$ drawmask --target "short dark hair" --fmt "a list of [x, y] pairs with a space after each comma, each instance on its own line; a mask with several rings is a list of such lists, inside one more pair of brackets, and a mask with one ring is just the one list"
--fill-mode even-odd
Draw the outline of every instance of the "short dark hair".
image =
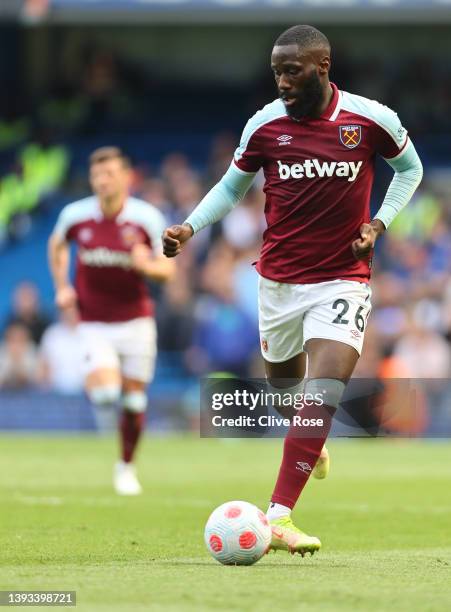
[[321, 32], [312, 26], [306, 25], [296, 25], [284, 31], [276, 40], [274, 46], [281, 46], [294, 44], [303, 49], [327, 48], [330, 53], [330, 43], [326, 36]]
[[130, 160], [119, 147], [111, 146], [105, 146], [97, 149], [92, 152], [89, 158], [89, 162], [90, 166], [95, 164], [100, 163], [114, 159], [120, 159], [125, 167], [131, 167], [131, 162]]

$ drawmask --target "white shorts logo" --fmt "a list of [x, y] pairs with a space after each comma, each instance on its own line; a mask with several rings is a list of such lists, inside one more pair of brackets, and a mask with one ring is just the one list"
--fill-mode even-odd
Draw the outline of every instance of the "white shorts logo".
[[322, 162], [317, 159], [307, 159], [303, 162], [290, 165], [282, 163], [280, 160], [277, 160], [279, 176], [282, 180], [286, 180], [290, 178], [299, 179], [307, 178], [341, 177], [347, 177], [348, 182], [354, 182], [358, 175], [364, 161], [352, 162], [347, 162], [343, 161], [339, 162]]
[[80, 248], [79, 253], [80, 261], [87, 266], [98, 267], [118, 267], [126, 269], [131, 269], [131, 257], [129, 253], [125, 252], [112, 250], [105, 247], [97, 247], [99, 248], [89, 249]]

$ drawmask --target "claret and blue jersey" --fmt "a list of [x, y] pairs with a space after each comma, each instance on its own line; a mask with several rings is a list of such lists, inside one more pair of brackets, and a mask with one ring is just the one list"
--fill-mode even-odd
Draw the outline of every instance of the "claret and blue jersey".
[[75, 242], [77, 246], [77, 262], [75, 283], [81, 319], [85, 321], [118, 322], [153, 315], [153, 303], [149, 296], [147, 286], [142, 275], [133, 270], [130, 253], [135, 244], [144, 244], [151, 248], [154, 256], [160, 255], [162, 250], [161, 235], [166, 222], [160, 211], [147, 202], [131, 197], [127, 198], [121, 211], [112, 218], [107, 218], [103, 215], [97, 196], [92, 196], [68, 205], [61, 211], [54, 231], [65, 240]]
[[276, 281], [292, 283], [313, 283], [337, 279], [365, 282], [370, 278], [369, 260], [356, 261], [350, 245], [358, 237], [361, 224], [370, 221], [370, 197], [374, 176], [374, 162], [376, 154], [390, 160], [402, 154], [408, 142], [408, 137], [397, 116], [392, 110], [376, 101], [341, 91], [332, 83], [333, 96], [329, 106], [319, 118], [304, 118], [298, 121], [288, 116], [283, 102], [278, 99], [267, 105], [253, 116], [244, 129], [240, 144], [235, 153], [234, 163], [239, 172], [252, 175], [262, 168], [265, 176], [265, 213], [267, 225], [257, 269], [262, 276]]

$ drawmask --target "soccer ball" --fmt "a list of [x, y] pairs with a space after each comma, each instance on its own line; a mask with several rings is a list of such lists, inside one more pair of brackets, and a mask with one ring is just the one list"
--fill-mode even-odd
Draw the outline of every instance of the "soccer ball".
[[244, 501], [230, 501], [216, 508], [210, 516], [205, 527], [205, 543], [212, 556], [221, 563], [227, 565], [251, 565], [257, 562], [267, 551], [271, 540], [271, 527], [265, 514], [254, 505]]

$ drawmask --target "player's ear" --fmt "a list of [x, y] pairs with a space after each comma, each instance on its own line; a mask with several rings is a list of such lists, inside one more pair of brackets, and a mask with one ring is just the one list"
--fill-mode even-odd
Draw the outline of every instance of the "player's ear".
[[331, 59], [329, 55], [323, 55], [320, 59], [318, 65], [318, 70], [320, 75], [324, 75], [328, 73], [330, 69], [331, 63]]

